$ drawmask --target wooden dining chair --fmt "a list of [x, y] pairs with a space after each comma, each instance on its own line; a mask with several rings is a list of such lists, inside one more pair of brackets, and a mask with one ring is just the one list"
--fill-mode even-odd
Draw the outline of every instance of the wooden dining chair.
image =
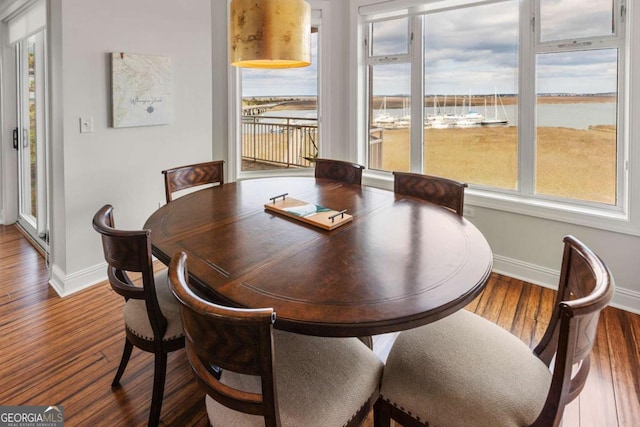
[[[154, 275], [151, 249], [150, 230], [126, 231], [115, 229], [112, 205], [106, 205], [95, 214], [93, 221], [93, 227], [102, 237], [104, 255], [108, 265], [108, 279], [113, 290], [125, 298], [124, 316], [126, 339], [120, 364], [111, 387], [118, 386], [132, 352], [133, 346], [154, 354], [154, 381], [148, 426], [157, 426], [160, 418], [166, 373], [167, 353], [184, 348], [185, 342], [180, 314], [179, 304], [171, 292], [168, 283], [167, 268]], [[130, 273], [141, 276], [142, 286], [137, 285], [130, 277]]]
[[198, 186], [210, 184], [215, 184], [224, 185], [224, 161], [212, 161], [207, 162], [182, 166], [162, 171], [165, 182], [166, 203], [173, 201], [173, 193], [182, 190]]
[[394, 173], [394, 193], [401, 195], [406, 195], [420, 198], [437, 204], [446, 207], [461, 216], [463, 215], [464, 197], [464, 192], [468, 185], [464, 183], [459, 182], [445, 178], [413, 173], [401, 172], [395, 171]]
[[559, 426], [566, 405], [578, 396], [585, 384], [590, 366], [590, 352], [595, 340], [600, 311], [610, 302], [614, 292], [614, 283], [609, 271], [600, 258], [573, 236], [564, 238], [564, 252], [557, 296], [548, 326], [540, 342], [533, 351], [518, 338], [494, 323], [465, 310], [428, 325], [400, 333], [389, 354], [381, 387], [381, 396], [375, 406], [374, 423], [375, 427], [389, 426], [391, 418], [406, 426], [533, 426], [543, 427]]
[[[181, 309], [186, 338], [187, 355], [197, 380], [206, 392], [206, 406], [211, 426], [289, 426], [296, 427], [357, 426], [365, 419], [377, 397], [383, 364], [371, 351], [356, 338], [331, 338], [301, 335], [273, 329], [276, 314], [271, 308], [253, 309], [230, 308], [214, 304], [198, 297], [189, 286], [185, 253], [177, 252], [172, 259], [169, 270], [170, 282], [174, 293], [182, 305]], [[208, 368], [212, 365], [222, 367], [220, 379]]]
[[318, 158], [315, 161], [315, 178], [324, 178], [351, 184], [361, 185], [364, 166], [354, 163], [337, 160]]

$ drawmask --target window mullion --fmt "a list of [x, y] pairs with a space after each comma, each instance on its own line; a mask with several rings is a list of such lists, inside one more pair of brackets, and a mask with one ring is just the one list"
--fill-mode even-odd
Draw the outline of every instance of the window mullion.
[[[528, 195], [534, 194], [535, 188], [536, 140], [535, 111], [536, 96], [535, 77], [535, 27], [529, 19], [520, 19], [519, 80], [519, 89], [518, 148], [518, 190], [521, 194]], [[525, 0], [520, 3], [520, 17], [534, 17], [535, 0]]]
[[411, 71], [411, 123], [419, 123], [419, 126], [412, 125], [410, 129], [410, 171], [421, 173], [424, 171], [424, 75], [424, 61], [423, 16], [416, 16], [411, 19], [412, 37], [410, 45], [410, 50], [412, 54]]

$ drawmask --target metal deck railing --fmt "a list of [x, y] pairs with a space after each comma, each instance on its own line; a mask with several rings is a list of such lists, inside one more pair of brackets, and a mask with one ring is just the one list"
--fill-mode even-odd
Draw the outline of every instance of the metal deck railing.
[[313, 160], [317, 157], [318, 151], [317, 143], [318, 139], [318, 128], [317, 119], [301, 118], [289, 118], [270, 116], [242, 116], [242, 160], [247, 161], [262, 162], [287, 167], [313, 167]]

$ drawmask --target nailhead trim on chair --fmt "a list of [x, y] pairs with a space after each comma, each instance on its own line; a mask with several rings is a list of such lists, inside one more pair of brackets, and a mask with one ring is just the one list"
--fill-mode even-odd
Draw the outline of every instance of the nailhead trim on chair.
[[421, 420], [419, 416], [415, 416], [411, 411], [408, 411], [403, 407], [394, 402], [387, 398], [381, 395], [380, 397], [390, 404], [404, 412], [419, 422], [423, 423], [427, 426], [429, 426], [429, 423]]
[[[149, 341], [153, 341], [153, 337], [148, 337], [138, 333], [135, 331], [127, 327], [126, 329], [134, 335], [142, 339]], [[177, 335], [167, 336], [163, 337], [163, 341], [168, 341], [185, 336], [182, 334], [175, 334]]]

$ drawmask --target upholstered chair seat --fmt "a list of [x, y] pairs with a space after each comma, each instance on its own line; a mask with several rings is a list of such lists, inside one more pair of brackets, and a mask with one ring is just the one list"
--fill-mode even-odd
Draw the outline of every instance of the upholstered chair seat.
[[[275, 329], [276, 313], [272, 308], [258, 308], [250, 309], [222, 306], [201, 298], [189, 287], [185, 253], [179, 252], [173, 256], [169, 269], [170, 287], [180, 302], [188, 358], [196, 378], [207, 394], [206, 407], [210, 424], [215, 427], [245, 426], [290, 427], [359, 427], [379, 397], [379, 387], [384, 365], [372, 351], [357, 338], [333, 338], [302, 335]], [[223, 368], [221, 376], [212, 366]]]
[[429, 420], [429, 425], [441, 427], [454, 426], [478, 427], [495, 426], [525, 426], [534, 422], [544, 406], [551, 382], [551, 374], [547, 366], [539, 359], [531, 356], [531, 349], [518, 338], [495, 324], [475, 314], [463, 310], [437, 322], [402, 333], [393, 346], [385, 370], [381, 398], [400, 408], [411, 408], [410, 415], [418, 420]]
[[[383, 365], [373, 352], [355, 338], [331, 338], [307, 336], [274, 330], [275, 374], [282, 426], [296, 427], [301, 426], [312, 427], [345, 426], [358, 411], [366, 405], [371, 395], [375, 393], [382, 375]], [[240, 426], [264, 426], [264, 418], [232, 410], [224, 406], [207, 396], [206, 405], [210, 423], [213, 427]], [[228, 370], [223, 370], [221, 382], [234, 388], [257, 393], [261, 391], [259, 377], [239, 374]]]
[[108, 265], [107, 273], [112, 290], [124, 298], [125, 342], [120, 363], [112, 383], [113, 388], [120, 387], [120, 380], [126, 368], [134, 347], [154, 354], [154, 380], [149, 413], [148, 426], [152, 427], [159, 426], [166, 374], [167, 354], [185, 347], [185, 340], [178, 301], [170, 291], [167, 269], [154, 273], [150, 230], [121, 230], [115, 228], [112, 205], [105, 205], [95, 213], [92, 224], [94, 228], [101, 236], [105, 259]]
[[[167, 327], [162, 341], [172, 340], [184, 336], [183, 331], [179, 302], [171, 292], [169, 287], [167, 269], [164, 269], [154, 275], [157, 299], [161, 311], [167, 320]], [[154, 336], [150, 321], [146, 311], [145, 300], [135, 299], [129, 299], [125, 304], [123, 316], [125, 322], [125, 326], [131, 333], [140, 338], [150, 341], [154, 341]]]
[[602, 260], [585, 245], [573, 236], [565, 236], [561, 271], [554, 306], [545, 332], [535, 348], [531, 349], [517, 337], [494, 323], [463, 310], [433, 323], [400, 333], [389, 353], [381, 385], [380, 397], [374, 407], [374, 427], [389, 427], [392, 419], [407, 427], [425, 426], [442, 427], [517, 427], [559, 427], [566, 406], [580, 394], [587, 380], [590, 368], [590, 354], [596, 338], [600, 313], [613, 298], [615, 285], [610, 272]]

